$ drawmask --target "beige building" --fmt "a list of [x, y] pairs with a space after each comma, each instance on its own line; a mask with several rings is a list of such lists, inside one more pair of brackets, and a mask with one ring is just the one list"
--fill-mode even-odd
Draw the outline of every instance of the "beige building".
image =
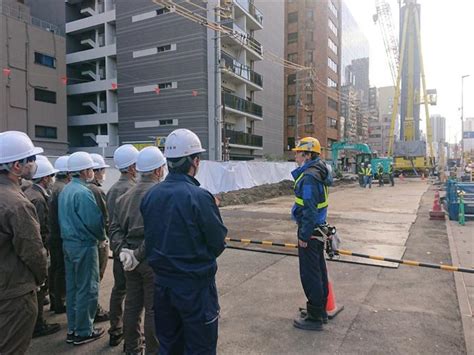
[[29, 8], [25, 5], [23, 0], [0, 0], [0, 131], [11, 130], [17, 130], [25, 132], [29, 135], [36, 145], [43, 147], [47, 155], [58, 155], [66, 153], [68, 148], [67, 135], [66, 86], [65, 39], [58, 27], [31, 16]]

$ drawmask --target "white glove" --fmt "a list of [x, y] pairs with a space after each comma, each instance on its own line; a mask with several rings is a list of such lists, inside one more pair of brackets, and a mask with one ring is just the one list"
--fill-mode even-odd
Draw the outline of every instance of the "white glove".
[[125, 248], [123, 248], [120, 253], [119, 256], [121, 262], [122, 262], [124, 270], [127, 271], [132, 271], [138, 266], [139, 262], [136, 258], [133, 252], [133, 250]]

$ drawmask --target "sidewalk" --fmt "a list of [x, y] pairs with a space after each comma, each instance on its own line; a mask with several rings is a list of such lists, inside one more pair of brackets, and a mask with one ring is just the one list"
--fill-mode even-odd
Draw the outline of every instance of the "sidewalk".
[[[469, 221], [463, 226], [455, 221], [447, 220], [446, 224], [447, 228], [449, 243], [453, 265], [474, 268], [474, 221]], [[461, 315], [466, 345], [467, 354], [474, 354], [474, 320], [472, 311], [474, 307], [474, 274], [460, 273], [454, 273], [456, 288]]]

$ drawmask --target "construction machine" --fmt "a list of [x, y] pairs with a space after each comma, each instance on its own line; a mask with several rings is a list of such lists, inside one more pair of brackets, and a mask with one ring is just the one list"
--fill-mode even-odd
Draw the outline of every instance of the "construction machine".
[[[404, 5], [400, 10], [400, 44], [398, 54], [396, 49], [397, 43], [393, 31], [390, 8], [386, 0], [376, 0], [376, 7], [377, 13], [373, 19], [379, 23], [384, 41], [391, 73], [397, 73], [395, 83], [395, 93], [389, 137], [388, 156], [393, 157], [395, 169], [408, 175], [413, 174], [418, 175], [433, 168], [435, 163], [429, 114], [429, 105], [436, 105], [436, 90], [426, 90], [426, 84], [421, 44], [420, 25], [420, 5], [414, 0], [405, 0]], [[420, 107], [423, 103], [426, 119], [426, 140], [421, 136], [420, 125]], [[400, 110], [399, 140], [395, 141], [396, 134], [395, 130]]]

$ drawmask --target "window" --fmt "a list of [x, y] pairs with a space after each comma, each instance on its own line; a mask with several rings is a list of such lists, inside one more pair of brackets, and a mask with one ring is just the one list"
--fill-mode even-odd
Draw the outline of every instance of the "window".
[[298, 54], [296, 53], [292, 53], [288, 54], [288, 61], [295, 63], [299, 62], [298, 61]]
[[311, 93], [307, 93], [306, 96], [306, 100], [305, 104], [312, 104], [313, 102], [313, 94]]
[[329, 8], [333, 15], [337, 18], [338, 16], [338, 11], [336, 7], [332, 1], [329, 1]]
[[336, 73], [337, 73], [337, 65], [332, 59], [328, 57], [328, 67], [333, 71]]
[[37, 64], [45, 66], [52, 68], [56, 68], [56, 60], [54, 57], [36, 52], [34, 53], [35, 59], [35, 64]]
[[287, 80], [287, 85], [291, 85], [296, 83], [296, 74], [289, 74]]
[[329, 97], [328, 98], [328, 107], [329, 107], [336, 111], [338, 110], [338, 102], [335, 100]]
[[306, 123], [308, 124], [313, 122], [313, 114], [311, 113], [307, 113], [306, 116]]
[[296, 117], [294, 116], [288, 116], [288, 121], [287, 125], [290, 126], [295, 126], [296, 124]]
[[328, 40], [328, 45], [331, 50], [336, 54], [337, 54], [337, 46], [329, 37]]
[[327, 125], [330, 129], [331, 128], [337, 129], [337, 120], [333, 118], [329, 117], [327, 119]]
[[298, 21], [298, 12], [290, 12], [292, 13], [288, 13], [288, 23], [293, 23]]
[[287, 105], [289, 106], [291, 105], [295, 105], [296, 101], [296, 95], [288, 95], [287, 98]]
[[36, 125], [35, 128], [35, 134], [36, 138], [42, 138], [57, 139], [57, 127], [41, 126]]
[[288, 137], [287, 140], [288, 150], [290, 150], [294, 148], [295, 148], [295, 138], [293, 137]]
[[313, 51], [307, 51], [306, 54], [306, 62], [311, 63], [313, 62]]
[[294, 43], [298, 41], [298, 32], [292, 32], [294, 33], [289, 33], [288, 36], [288, 43]]
[[160, 90], [167, 89], [175, 89], [179, 86], [177, 86], [177, 82], [167, 82], [163, 83], [155, 84], [151, 85], [139, 86], [133, 88], [134, 95], [135, 94], [149, 92], [154, 92], [159, 93], [157, 89], [159, 88]]
[[335, 88], [337, 87], [337, 83], [333, 80], [330, 78], [328, 78], [328, 84], [327, 82], [328, 87]]
[[135, 51], [134, 50], [132, 54], [133, 58], [138, 58], [142, 57], [156, 54], [161, 52], [174, 51], [176, 50], [176, 44], [170, 44], [162, 46], [150, 48], [142, 50]]
[[329, 27], [333, 33], [337, 36], [338, 35], [338, 31], [336, 26], [331, 19], [328, 19], [328, 23]]
[[56, 92], [47, 90], [39, 89], [35, 88], [34, 95], [35, 93], [35, 101], [45, 102], [47, 103], [56, 104]]
[[313, 20], [314, 18], [314, 13], [312, 9], [308, 9], [306, 15], [307, 20]]
[[312, 31], [308, 31], [307, 33], [306, 31], [306, 41], [309, 42], [313, 42], [314, 38], [314, 35]]
[[141, 21], [152, 18], [156, 16], [164, 14], [169, 12], [171, 11], [166, 8], [162, 8], [133, 16], [132, 17], [132, 22], [136, 22]]

